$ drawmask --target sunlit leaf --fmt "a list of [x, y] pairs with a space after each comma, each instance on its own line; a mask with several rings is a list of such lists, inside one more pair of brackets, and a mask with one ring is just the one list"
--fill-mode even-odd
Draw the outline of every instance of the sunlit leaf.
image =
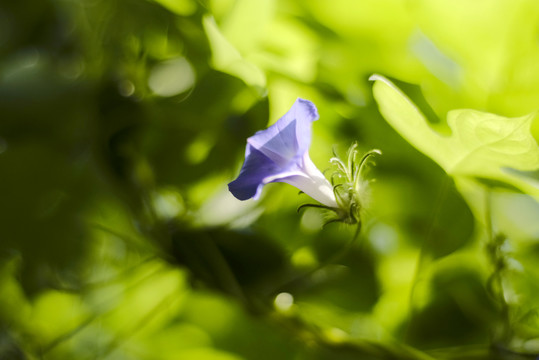
[[266, 78], [264, 73], [254, 64], [244, 59], [238, 50], [227, 40], [218, 27], [214, 19], [210, 15], [203, 18], [203, 23], [212, 51], [212, 64], [215, 69], [237, 77], [243, 80], [246, 84], [262, 88], [266, 86]]
[[529, 131], [534, 114], [517, 118], [508, 118], [475, 110], [462, 109], [449, 112], [447, 121], [452, 132], [451, 136], [442, 136], [430, 127], [425, 117], [404, 93], [387, 79], [379, 75], [373, 75], [370, 79], [374, 81], [373, 92], [382, 114], [393, 127], [398, 132], [412, 145], [435, 161], [450, 175], [479, 178], [485, 178], [504, 182], [532, 195], [539, 196], [538, 189], [506, 169], [510, 168], [522, 171], [532, 171], [539, 168], [539, 147]]

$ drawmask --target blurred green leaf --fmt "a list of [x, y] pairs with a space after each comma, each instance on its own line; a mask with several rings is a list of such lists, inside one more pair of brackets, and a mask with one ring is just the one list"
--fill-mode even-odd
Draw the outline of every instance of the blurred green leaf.
[[240, 53], [224, 36], [219, 29], [214, 19], [210, 16], [206, 16], [203, 20], [204, 28], [208, 37], [212, 51], [212, 63], [215, 69], [235, 76], [241, 79], [247, 84], [256, 87], [261, 94], [266, 84], [266, 76], [256, 65], [244, 59]]

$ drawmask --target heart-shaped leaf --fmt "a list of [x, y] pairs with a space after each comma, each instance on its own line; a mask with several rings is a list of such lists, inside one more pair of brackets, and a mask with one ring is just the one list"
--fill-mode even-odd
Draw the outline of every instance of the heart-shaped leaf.
[[451, 136], [441, 135], [430, 127], [425, 117], [406, 95], [389, 80], [379, 75], [374, 75], [369, 79], [374, 81], [373, 92], [381, 113], [391, 126], [413, 146], [436, 162], [451, 176], [487, 179], [513, 186], [539, 199], [539, 189], [531, 178], [522, 176], [523, 172], [533, 172], [539, 169], [539, 146], [531, 134], [530, 127], [535, 114], [514, 118], [508, 118], [493, 114], [469, 109], [452, 110], [448, 113], [447, 122], [451, 130]]

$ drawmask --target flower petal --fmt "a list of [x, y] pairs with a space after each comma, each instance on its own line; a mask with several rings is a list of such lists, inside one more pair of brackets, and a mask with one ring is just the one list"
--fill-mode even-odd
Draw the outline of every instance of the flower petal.
[[262, 188], [265, 183], [263, 181], [264, 179], [282, 172], [282, 169], [269, 158], [259, 151], [248, 144], [246, 150], [246, 157], [238, 178], [228, 184], [229, 190], [234, 196], [240, 200], [246, 200], [254, 197], [255, 199], [259, 197]]
[[270, 159], [280, 166], [285, 167], [296, 157], [302, 157], [309, 147], [311, 142], [311, 130], [312, 122], [319, 119], [318, 112], [314, 104], [307, 100], [298, 98], [289, 111], [274, 124], [268, 128], [258, 132], [253, 136], [248, 139], [248, 144], [261, 152]]
[[334, 208], [338, 207], [333, 190], [332, 186], [312, 161], [307, 151], [299, 163], [294, 165], [289, 171], [276, 174], [263, 180], [264, 183], [275, 182], [284, 182], [294, 186], [299, 189], [312, 198], [325, 205]]
[[295, 186], [314, 199], [329, 207], [338, 207], [332, 186], [311, 161], [308, 151], [311, 140], [311, 132], [312, 122], [319, 118], [316, 107], [311, 102], [298, 98], [290, 110], [273, 125], [267, 129], [258, 132], [248, 139], [245, 154], [245, 161], [237, 179], [229, 184], [229, 189], [234, 196], [240, 200], [258, 197], [264, 184], [272, 182], [284, 182]]

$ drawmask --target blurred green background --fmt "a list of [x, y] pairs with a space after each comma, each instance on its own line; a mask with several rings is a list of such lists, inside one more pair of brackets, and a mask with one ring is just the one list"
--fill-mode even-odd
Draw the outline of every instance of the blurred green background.
[[[473, 109], [504, 116], [503, 124], [515, 124], [513, 118], [535, 113], [539, 103], [539, 2], [532, 0], [331, 0], [50, 0], [26, 1], [4, 0], [0, 6], [0, 359], [199, 359], [204, 360], [283, 359], [535, 359], [539, 351], [539, 192], [539, 165], [507, 147], [506, 155], [525, 166], [515, 169], [530, 187], [518, 186], [502, 177], [453, 173], [421, 152], [421, 140], [405, 139], [386, 122], [377, 107], [385, 95], [373, 97], [371, 75], [377, 73], [391, 79], [424, 113], [430, 127], [449, 137], [446, 114], [453, 109]], [[363, 152], [375, 148], [384, 151], [368, 174], [372, 181], [364, 201], [363, 228], [358, 242], [335, 262], [323, 263], [344, 248], [355, 230], [335, 223], [323, 228], [324, 214], [313, 208], [298, 214], [296, 208], [309, 200], [287, 184], [269, 184], [259, 201], [239, 202], [228, 193], [227, 183], [236, 177], [242, 164], [246, 138], [281, 117], [299, 96], [314, 102], [319, 110], [310, 155], [321, 170], [328, 168], [333, 146], [341, 156], [355, 140]], [[517, 127], [537, 147], [539, 122], [531, 116], [531, 126]], [[506, 131], [488, 124], [483, 136]], [[475, 164], [489, 165], [479, 156]]]

